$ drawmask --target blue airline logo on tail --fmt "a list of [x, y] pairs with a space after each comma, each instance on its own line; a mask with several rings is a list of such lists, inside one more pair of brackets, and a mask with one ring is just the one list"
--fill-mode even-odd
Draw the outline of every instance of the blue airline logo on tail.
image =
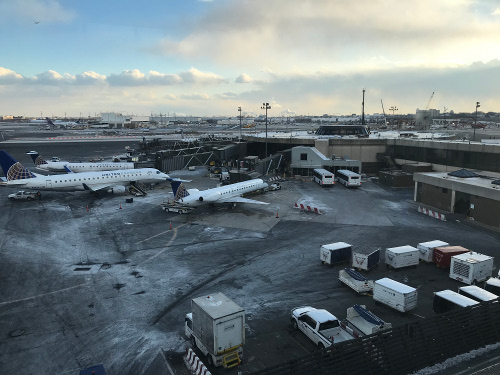
[[46, 160], [41, 157], [36, 151], [31, 151], [27, 153], [31, 156], [35, 165], [38, 166], [45, 164], [48, 164]]
[[171, 183], [172, 188], [174, 195], [174, 201], [178, 201], [183, 199], [182, 198], [186, 197], [190, 194], [189, 193], [181, 181], [177, 181], [173, 180]]
[[0, 153], [0, 164], [6, 177], [8, 181], [15, 180], [25, 179], [30, 178], [36, 178], [36, 175], [31, 172], [20, 163], [15, 160], [12, 156], [5, 151], [1, 150]]

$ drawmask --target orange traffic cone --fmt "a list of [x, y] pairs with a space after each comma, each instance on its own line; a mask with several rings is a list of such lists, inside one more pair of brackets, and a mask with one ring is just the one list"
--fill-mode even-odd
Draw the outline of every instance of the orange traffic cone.
[[279, 218], [278, 212], [277, 210], [276, 218]]
[[121, 204], [120, 202], [119, 210], [120, 209], [122, 209]]
[[172, 223], [170, 221], [170, 228], [168, 229], [172, 230]]

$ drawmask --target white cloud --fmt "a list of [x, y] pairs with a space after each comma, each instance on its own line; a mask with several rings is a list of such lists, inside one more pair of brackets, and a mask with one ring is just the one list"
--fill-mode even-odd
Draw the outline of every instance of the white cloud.
[[179, 96], [179, 98], [183, 99], [192, 100], [209, 100], [210, 98], [210, 96], [206, 94], [198, 93], [194, 93], [192, 94], [184, 94]]
[[41, 23], [39, 24], [52, 23], [67, 23], [71, 21], [75, 18], [75, 13], [62, 6], [60, 1], [52, 0], [24, 0], [20, 1], [6, 0], [2, 0], [0, 3], [0, 13], [2, 16], [2, 23], [29, 21], [31, 22], [36, 21]]
[[79, 84], [85, 85], [100, 84], [105, 83], [106, 79], [106, 76], [97, 73], [92, 71], [88, 71], [81, 74], [76, 75], [75, 78], [75, 82]]
[[494, 9], [492, 13], [492, 15], [496, 16], [500, 16], [500, 7], [495, 9]]
[[183, 81], [187, 83], [204, 84], [214, 84], [226, 82], [224, 78], [214, 73], [208, 73], [202, 72], [195, 68], [191, 68], [189, 71], [180, 73], [179, 74]]
[[175, 74], [165, 74], [154, 71], [150, 71], [149, 74], [149, 82], [153, 84], [164, 85], [173, 85], [182, 83], [182, 79], [179, 75]]
[[23, 76], [9, 69], [4, 68], [0, 66], [0, 84], [10, 84], [22, 82], [24, 78]]
[[119, 86], [138, 86], [145, 85], [147, 82], [146, 76], [141, 72], [137, 69], [133, 69], [131, 70], [127, 70], [123, 71], [119, 74], [112, 74], [108, 76], [106, 80], [110, 85]]
[[236, 83], [249, 83], [253, 81], [253, 80], [248, 74], [244, 73], [240, 74], [235, 80]]

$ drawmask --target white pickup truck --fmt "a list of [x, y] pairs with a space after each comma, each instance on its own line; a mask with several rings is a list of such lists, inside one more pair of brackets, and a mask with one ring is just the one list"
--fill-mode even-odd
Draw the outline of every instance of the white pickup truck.
[[310, 306], [306, 306], [302, 307], [298, 307], [291, 310], [291, 321], [293, 328], [301, 331], [310, 339], [314, 342], [319, 349], [331, 346], [332, 344], [356, 338], [357, 336], [353, 330], [340, 322], [335, 316], [326, 310], [322, 309], [317, 309]]
[[37, 199], [35, 198], [41, 199], [41, 194], [38, 190], [38, 192], [24, 191], [18, 191], [17, 193], [9, 194], [8, 197], [11, 200], [30, 200]]

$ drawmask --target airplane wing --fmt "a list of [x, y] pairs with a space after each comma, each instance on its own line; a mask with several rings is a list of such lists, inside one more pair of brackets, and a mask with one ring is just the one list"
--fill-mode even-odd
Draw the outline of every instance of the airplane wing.
[[268, 205], [269, 203], [259, 201], [245, 198], [237, 196], [233, 197], [230, 197], [222, 199], [216, 201], [216, 203], [244, 203], [259, 204]]
[[94, 185], [90, 186], [84, 183], [83, 186], [85, 190], [96, 191], [102, 190], [104, 189], [108, 189], [112, 186], [108, 184], [104, 185], [105, 184], [98, 185]]

